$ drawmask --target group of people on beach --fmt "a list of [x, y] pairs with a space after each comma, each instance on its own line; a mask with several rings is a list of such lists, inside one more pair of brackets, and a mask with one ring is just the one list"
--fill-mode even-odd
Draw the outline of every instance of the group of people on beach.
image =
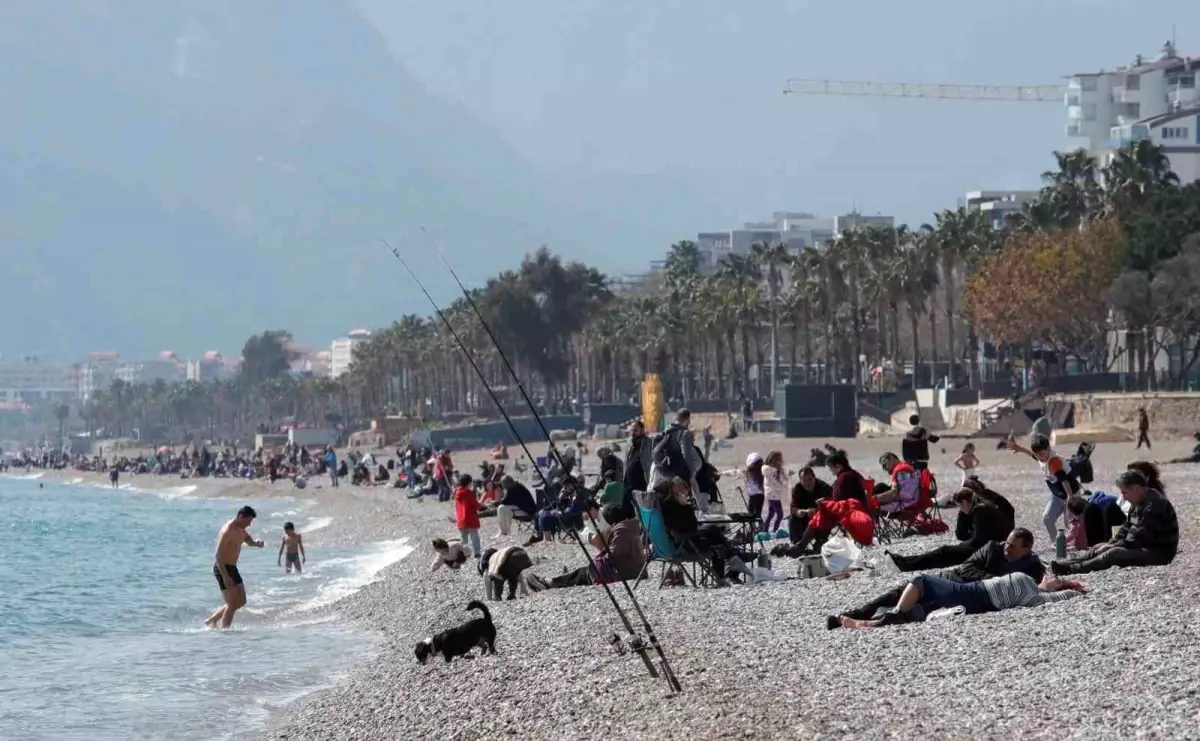
[[[1046, 435], [1034, 433], [1025, 446], [1012, 439], [1004, 447], [1034, 460], [1049, 492], [1042, 523], [1060, 555], [1047, 566], [1034, 552], [1034, 533], [1016, 525], [1016, 513], [1010, 501], [980, 480], [980, 459], [969, 442], [953, 462], [961, 472], [960, 486], [941, 498], [929, 466], [929, 443], [939, 441], [914, 419], [898, 453], [884, 453], [879, 462], [887, 480], [876, 483], [854, 470], [846, 453], [832, 446], [813, 450], [809, 462], [796, 473], [788, 471], [781, 452], [751, 453], [741, 474], [747, 511], [768, 539], [786, 527], [788, 543], [772, 548], [772, 555], [794, 557], [820, 553], [822, 543], [839, 531], [865, 545], [876, 543], [881, 521], [898, 525], [906, 535], [945, 531], [938, 506], [956, 508], [955, 542], [912, 555], [885, 554], [889, 567], [901, 573], [920, 572], [865, 605], [828, 617], [828, 628], [880, 627], [952, 614], [971, 614], [1069, 599], [1087, 591], [1073, 576], [1109, 568], [1170, 564], [1178, 548], [1178, 523], [1155, 464], [1134, 461], [1115, 481], [1119, 495], [1084, 489], [1093, 480], [1088, 443], [1068, 458], [1057, 454]], [[459, 539], [435, 539], [433, 569], [461, 567], [473, 560], [491, 597], [506, 583], [510, 600], [518, 587], [534, 591], [640, 577], [653, 553], [644, 536], [644, 512], [657, 509], [674, 544], [704, 558], [717, 586], [755, 578], [755, 540], [729, 534], [724, 525], [707, 524], [702, 516], [720, 496], [691, 441], [688, 410], [681, 410], [665, 432], [652, 439], [635, 421], [623, 462], [609, 450], [601, 451], [598, 482], [590, 487], [558, 469], [553, 500], [504, 475], [501, 500], [485, 504], [471, 489], [466, 476], [453, 491]], [[561, 530], [577, 531], [594, 552], [590, 565], [549, 579], [536, 574], [529, 548]], [[526, 522], [534, 534], [526, 544], [485, 549], [479, 538], [480, 512], [490, 508], [498, 514], [500, 535], [507, 535], [515, 518]], [[832, 484], [819, 477], [820, 468], [829, 469]]]

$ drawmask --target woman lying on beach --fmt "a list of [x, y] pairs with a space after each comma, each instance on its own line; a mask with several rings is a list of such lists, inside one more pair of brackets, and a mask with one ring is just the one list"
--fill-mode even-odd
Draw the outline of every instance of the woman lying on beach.
[[958, 608], [962, 614], [976, 614], [1018, 607], [1031, 607], [1072, 598], [1087, 593], [1082, 585], [1047, 574], [1040, 584], [1023, 572], [1006, 575], [969, 583], [960, 583], [929, 575], [914, 576], [906, 587], [896, 608], [873, 620], [858, 620], [843, 616], [841, 622], [843, 628], [869, 628], [908, 623], [925, 619], [927, 612], [939, 609]]

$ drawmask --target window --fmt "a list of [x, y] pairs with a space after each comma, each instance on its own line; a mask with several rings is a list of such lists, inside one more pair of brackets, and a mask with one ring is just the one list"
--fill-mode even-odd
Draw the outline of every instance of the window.
[[1140, 75], [1127, 75], [1124, 81], [1125, 88], [1129, 90], [1140, 90]]
[[1086, 76], [1080, 78], [1080, 88], [1084, 91], [1093, 91], [1097, 90], [1098, 84], [1096, 76]]
[[1190, 130], [1186, 127], [1164, 127], [1162, 130], [1162, 139], [1187, 139], [1189, 136]]

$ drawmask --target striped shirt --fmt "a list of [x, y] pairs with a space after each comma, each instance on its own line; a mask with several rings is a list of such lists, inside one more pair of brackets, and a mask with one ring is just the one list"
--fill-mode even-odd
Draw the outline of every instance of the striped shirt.
[[1013, 573], [1008, 575], [986, 579], [982, 583], [990, 601], [997, 610], [1019, 607], [1031, 607], [1064, 600], [1079, 596], [1079, 592], [1072, 590], [1066, 590], [1055, 592], [1044, 592], [1039, 590], [1037, 582], [1025, 573]]

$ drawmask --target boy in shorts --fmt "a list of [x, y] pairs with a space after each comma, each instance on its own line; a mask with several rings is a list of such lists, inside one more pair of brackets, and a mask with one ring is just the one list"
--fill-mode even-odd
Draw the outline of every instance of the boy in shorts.
[[277, 564], [281, 565], [286, 549], [286, 564], [285, 569], [287, 573], [291, 573], [293, 569], [298, 573], [302, 573], [302, 563], [307, 560], [301, 535], [296, 532], [293, 522], [285, 522], [284, 527], [284, 533], [277, 558]]

